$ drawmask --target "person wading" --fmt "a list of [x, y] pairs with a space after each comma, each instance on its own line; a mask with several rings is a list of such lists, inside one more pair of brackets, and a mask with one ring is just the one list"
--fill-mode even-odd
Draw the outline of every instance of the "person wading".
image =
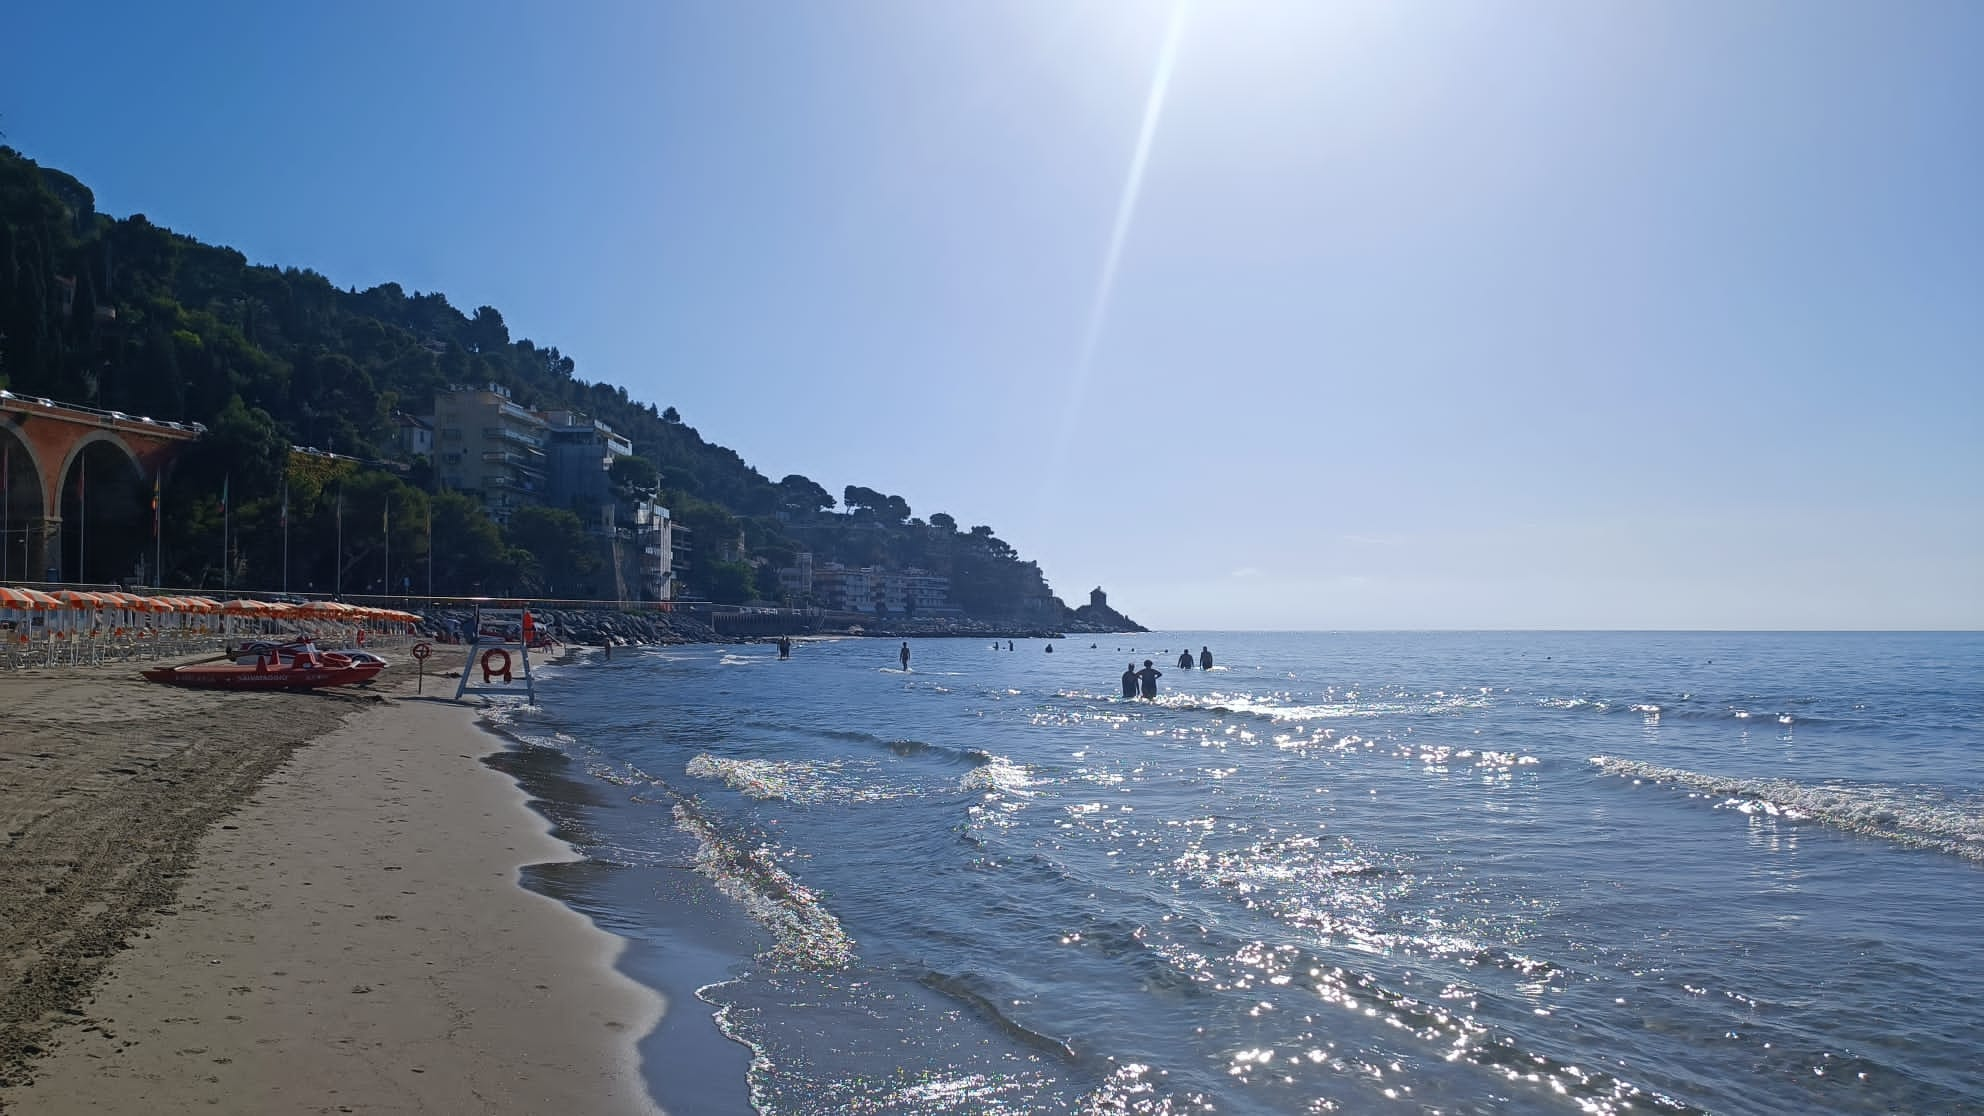
[[1155, 669], [1152, 660], [1146, 659], [1142, 670], [1137, 673], [1141, 690], [1141, 696], [1146, 699], [1154, 699], [1157, 695], [1157, 679], [1161, 677], [1162, 672]]
[[899, 656], [901, 667], [904, 672], [908, 672], [911, 656], [911, 652], [906, 640], [901, 646]]
[[1126, 670], [1122, 676], [1122, 697], [1127, 698], [1134, 698], [1138, 696], [1138, 678], [1135, 663], [1131, 662], [1126, 666]]

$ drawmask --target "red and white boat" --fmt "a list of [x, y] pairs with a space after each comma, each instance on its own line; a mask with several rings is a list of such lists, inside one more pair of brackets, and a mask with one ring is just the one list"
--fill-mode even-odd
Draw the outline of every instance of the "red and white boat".
[[285, 658], [273, 655], [260, 656], [251, 664], [232, 662], [202, 663], [153, 668], [142, 672], [149, 681], [189, 688], [253, 691], [308, 690], [368, 682], [385, 668], [382, 662], [355, 662], [344, 656], [310, 650]]

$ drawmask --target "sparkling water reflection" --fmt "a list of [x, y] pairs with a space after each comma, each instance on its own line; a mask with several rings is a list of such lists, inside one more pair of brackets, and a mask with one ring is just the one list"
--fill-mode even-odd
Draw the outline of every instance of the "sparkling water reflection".
[[[1984, 1106], [1984, 987], [1973, 939], [1984, 912], [1984, 640], [1968, 635], [1262, 634], [1137, 636], [1141, 647], [1211, 644], [1223, 669], [1168, 672], [1156, 703], [1114, 697], [1118, 645], [991, 651], [972, 641], [922, 641], [911, 674], [893, 670], [894, 642], [803, 643], [787, 663], [756, 647], [681, 648], [548, 675], [540, 709], [514, 718], [513, 732], [580, 758], [610, 795], [587, 814], [596, 856], [635, 872], [675, 871], [638, 851], [691, 839], [697, 865], [762, 926], [765, 937], [703, 994], [727, 1034], [751, 1049], [750, 1096], [767, 1113], [1357, 1112], [1394, 1104], [1425, 1111], [1953, 1111]], [[662, 927], [679, 914], [619, 900], [621, 923]]]

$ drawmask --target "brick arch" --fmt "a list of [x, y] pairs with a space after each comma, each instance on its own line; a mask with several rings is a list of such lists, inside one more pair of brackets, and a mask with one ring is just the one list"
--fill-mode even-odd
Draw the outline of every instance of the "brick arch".
[[62, 566], [62, 489], [81, 453], [96, 442], [110, 442], [131, 464], [140, 481], [159, 482], [176, 453], [203, 432], [202, 428], [152, 422], [118, 414], [0, 393], [0, 427], [23, 443], [28, 461], [34, 469], [42, 507], [21, 535], [28, 572], [54, 570], [58, 580]]
[[[91, 445], [108, 443], [117, 447], [132, 467], [135, 474], [142, 480], [150, 476], [146, 463], [123, 436], [112, 430], [91, 430], [76, 438], [70, 445], [60, 468], [51, 478], [53, 483], [47, 486], [45, 497], [50, 494], [59, 497], [67, 478], [84, 451]], [[49, 506], [60, 508], [58, 503]]]
[[8, 469], [10, 476], [22, 468], [24, 459], [35, 480], [35, 490], [45, 510], [47, 506], [48, 480], [48, 471], [34, 441], [30, 439], [20, 424], [7, 414], [0, 412], [0, 429], [7, 437], [7, 444], [19, 452], [12, 453]]

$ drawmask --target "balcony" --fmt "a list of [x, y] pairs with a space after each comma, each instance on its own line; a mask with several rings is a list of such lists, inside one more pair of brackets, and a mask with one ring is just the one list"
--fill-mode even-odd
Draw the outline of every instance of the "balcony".
[[541, 457], [508, 451], [499, 450], [483, 452], [482, 461], [487, 464], [506, 465], [537, 477], [545, 476]]
[[502, 440], [522, 445], [540, 451], [544, 443], [542, 438], [512, 427], [484, 427], [482, 433], [484, 438], [490, 440]]
[[507, 400], [499, 404], [499, 411], [504, 415], [535, 426], [541, 427], [545, 424], [541, 418], [529, 410], [515, 403]]

